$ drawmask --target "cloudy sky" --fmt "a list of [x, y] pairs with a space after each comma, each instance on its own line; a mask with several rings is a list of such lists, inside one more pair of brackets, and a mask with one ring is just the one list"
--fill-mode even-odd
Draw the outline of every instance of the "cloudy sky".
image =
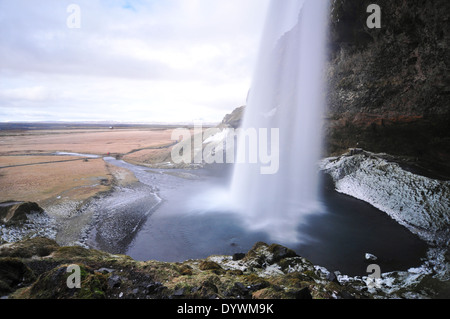
[[[250, 85], [267, 8], [268, 0], [15, 0], [0, 0], [0, 121], [91, 120], [155, 122], [200, 121], [219, 121], [236, 107], [244, 104]], [[71, 3], [78, 5], [79, 11], [72, 11]]]

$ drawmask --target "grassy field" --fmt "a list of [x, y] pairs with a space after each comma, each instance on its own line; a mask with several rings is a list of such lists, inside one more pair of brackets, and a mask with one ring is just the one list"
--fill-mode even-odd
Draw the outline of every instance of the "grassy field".
[[[44, 207], [66, 200], [81, 202], [101, 192], [107, 191], [116, 183], [127, 183], [135, 181], [131, 173], [119, 168], [111, 166], [104, 162], [101, 156], [116, 156], [137, 164], [142, 163], [148, 164], [153, 162], [166, 161], [170, 153], [170, 146], [174, 143], [171, 139], [172, 128], [130, 127], [117, 128], [111, 129], [107, 127], [64, 128], [60, 127], [53, 128], [45, 126], [31, 129], [9, 129], [1, 128], [0, 133], [0, 201], [12, 200], [35, 201]], [[101, 158], [87, 158], [83, 156], [61, 156], [51, 155], [56, 152], [64, 152], [99, 155]]]

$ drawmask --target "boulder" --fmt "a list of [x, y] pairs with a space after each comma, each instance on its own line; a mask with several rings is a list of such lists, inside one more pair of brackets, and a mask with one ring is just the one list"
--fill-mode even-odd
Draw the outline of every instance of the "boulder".
[[32, 202], [26, 202], [8, 201], [0, 203], [0, 224], [10, 225], [23, 222], [28, 219], [28, 214], [36, 213], [40, 214], [45, 211], [36, 203]]
[[30, 258], [35, 256], [39, 257], [43, 257], [48, 256], [58, 249], [59, 245], [54, 240], [42, 237], [37, 237], [35, 238], [27, 239], [19, 242], [0, 245], [0, 257], [9, 257], [26, 258]]
[[17, 286], [29, 284], [35, 279], [35, 276], [31, 269], [24, 264], [20, 259], [16, 258], [9, 258], [0, 258], [0, 296], [10, 293], [19, 287]]

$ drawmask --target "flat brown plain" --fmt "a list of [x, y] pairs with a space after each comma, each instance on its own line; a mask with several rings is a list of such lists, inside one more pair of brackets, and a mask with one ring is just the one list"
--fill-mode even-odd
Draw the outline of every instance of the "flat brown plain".
[[[62, 130], [0, 131], [0, 201], [12, 200], [35, 201], [44, 207], [52, 204], [57, 200], [83, 201], [101, 192], [108, 191], [114, 183], [135, 182], [129, 172], [109, 165], [100, 158], [96, 159], [79, 156], [55, 156], [50, 154], [58, 151], [88, 154], [125, 156], [129, 153], [142, 156], [132, 156], [136, 164], [149, 162], [149, 157], [153, 158], [154, 153], [167, 152], [166, 147], [172, 144], [171, 135], [172, 129], [116, 129], [112, 130], [96, 129]], [[153, 153], [152, 147], [156, 149]]]
[[102, 155], [109, 154], [125, 154], [132, 151], [148, 147], [156, 147], [171, 144], [171, 130], [134, 129], [94, 130], [91, 129], [87, 130], [49, 130], [35, 131], [13, 132], [3, 132], [0, 138], [0, 155], [5, 155], [31, 153], [45, 153], [58, 151], [84, 153]]

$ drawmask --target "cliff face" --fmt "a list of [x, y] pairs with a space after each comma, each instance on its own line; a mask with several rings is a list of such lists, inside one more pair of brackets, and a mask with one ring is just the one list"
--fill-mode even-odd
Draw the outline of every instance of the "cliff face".
[[[450, 2], [443, 0], [388, 1], [384, 0], [370, 1], [336, 0], [332, 6], [329, 65], [327, 75], [329, 83], [328, 108], [326, 126], [326, 154], [331, 155], [341, 153], [351, 147], [359, 147], [375, 152], [384, 152], [395, 155], [407, 156], [415, 160], [417, 165], [439, 171], [446, 177], [450, 176], [450, 135], [449, 131], [450, 109], [450, 81], [449, 77], [450, 59], [448, 52]], [[367, 6], [373, 2], [381, 7], [381, 29], [368, 29], [366, 21], [371, 13], [367, 13]]]

